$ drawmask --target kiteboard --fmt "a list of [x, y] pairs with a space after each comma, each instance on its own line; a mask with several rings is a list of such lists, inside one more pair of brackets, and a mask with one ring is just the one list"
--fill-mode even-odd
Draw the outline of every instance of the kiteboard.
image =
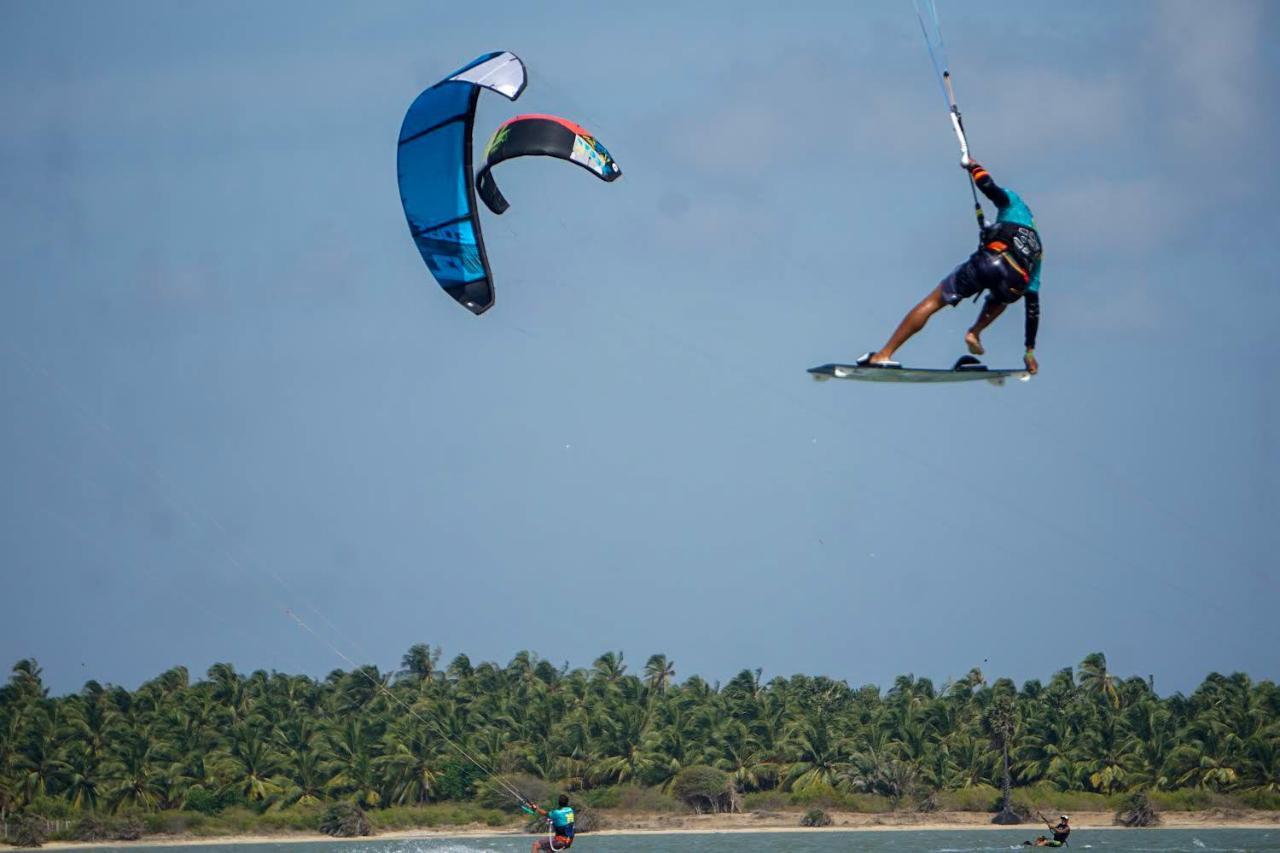
[[899, 366], [880, 366], [869, 364], [827, 364], [807, 369], [814, 380], [823, 381], [835, 378], [879, 382], [916, 383], [934, 383], [984, 380], [995, 385], [1003, 385], [1009, 377], [1028, 382], [1031, 373], [1024, 368], [1010, 369], [990, 368], [971, 356], [962, 356], [950, 369], [928, 368], [914, 368]]

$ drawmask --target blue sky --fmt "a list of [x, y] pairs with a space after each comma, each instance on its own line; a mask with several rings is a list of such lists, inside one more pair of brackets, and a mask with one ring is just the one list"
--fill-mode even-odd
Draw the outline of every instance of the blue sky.
[[[969, 190], [911, 3], [656, 3], [633, 9], [557, 4], [0, 4], [0, 507], [0, 663], [34, 655], [58, 692], [92, 678], [131, 686], [176, 664], [201, 673], [213, 662], [322, 675], [350, 658], [392, 669], [413, 642], [505, 663], [520, 648], [579, 667], [613, 649], [635, 667], [662, 651], [683, 675], [722, 680], [747, 667], [887, 684], [895, 675], [1044, 677], [1100, 649], [1118, 674], [1154, 675], [1160, 691], [1189, 690], [1212, 669], [1278, 677], [1278, 499], [1276, 118], [1278, 10], [1266, 3], [1106, 3], [939, 3], [973, 153], [1035, 209], [1046, 248], [1039, 376], [1026, 385], [917, 388], [810, 382], [804, 368], [878, 347], [904, 312], [973, 248]], [[512, 210], [483, 220], [499, 298], [480, 319], [456, 305], [432, 282], [408, 235], [395, 186], [395, 140], [402, 114], [419, 91], [478, 54], [511, 49], [529, 66], [529, 89], [517, 103], [482, 96], [477, 137], [518, 112], [562, 114], [596, 132], [625, 171], [613, 185], [549, 160], [507, 163], [500, 178]], [[968, 303], [937, 316], [900, 354], [910, 364], [949, 364], [977, 307]], [[1016, 363], [1022, 349], [1018, 309], [987, 332], [990, 363]]]

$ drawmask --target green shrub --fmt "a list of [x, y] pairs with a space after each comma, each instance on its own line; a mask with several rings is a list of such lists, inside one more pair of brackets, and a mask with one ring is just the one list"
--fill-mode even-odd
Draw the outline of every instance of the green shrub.
[[1255, 790], [1242, 792], [1236, 795], [1241, 804], [1249, 808], [1272, 811], [1280, 811], [1280, 792], [1259, 789]]
[[47, 820], [38, 814], [24, 813], [16, 816], [13, 820], [11, 830], [10, 843], [14, 846], [18, 847], [37, 848], [43, 845], [47, 837]]
[[80, 818], [72, 829], [71, 836], [76, 841], [90, 842], [103, 841], [110, 837], [108, 821], [104, 818], [96, 814], [86, 814]]
[[1008, 826], [1018, 825], [1028, 821], [1032, 818], [1032, 810], [1025, 806], [1011, 801], [1007, 807], [997, 804], [996, 813], [990, 821], [994, 824]]
[[446, 802], [417, 806], [395, 806], [370, 812], [369, 817], [378, 828], [400, 830], [418, 828], [434, 828], [444, 826], [464, 826], [479, 823], [491, 827], [511, 826], [513, 822], [512, 816], [500, 810], [482, 807], [474, 803], [465, 802], [459, 803]]
[[382, 830], [400, 830], [419, 827], [424, 825], [418, 814], [419, 809], [408, 806], [393, 806], [385, 809], [372, 810], [369, 814], [371, 821], [375, 822]]
[[475, 801], [483, 806], [514, 813], [520, 811], [520, 805], [506, 787], [512, 787], [523, 795], [527, 800], [538, 804], [544, 808], [553, 808], [561, 789], [551, 782], [526, 774], [514, 774], [501, 780], [505, 785], [499, 783], [498, 779], [487, 779], [475, 785], [477, 795]]
[[1219, 793], [1204, 789], [1184, 788], [1171, 791], [1149, 791], [1147, 794], [1153, 807], [1160, 811], [1193, 811], [1257, 809], [1264, 810], [1280, 810], [1280, 793], [1263, 790], [1242, 791], [1230, 793]]
[[483, 772], [473, 764], [468, 762], [452, 762], [446, 765], [437, 776], [434, 788], [434, 796], [442, 800], [466, 800], [475, 797], [478, 783], [484, 778]]
[[833, 825], [833, 821], [826, 811], [816, 808], [808, 811], [801, 819], [800, 825], [804, 827], [825, 827]]
[[258, 816], [256, 812], [242, 805], [237, 805], [223, 810], [219, 816], [219, 821], [229, 834], [249, 834], [255, 831], [258, 825], [257, 820]]
[[[1097, 811], [1101, 812], [1114, 811], [1121, 805], [1123, 799], [1122, 795], [1105, 795], [1093, 792], [1075, 791], [1061, 791], [1048, 782], [1041, 782], [1034, 785], [1016, 788], [1012, 792], [1013, 804], [1034, 816], [1037, 811], [1044, 812], [1047, 816], [1049, 812], [1064, 812]], [[990, 809], [994, 810], [998, 808], [998, 793]]]
[[894, 804], [889, 798], [874, 794], [852, 794], [838, 791], [825, 783], [817, 783], [792, 792], [789, 799], [792, 806], [823, 808], [829, 810], [848, 811], [862, 813], [873, 813], [894, 811]]
[[615, 788], [618, 800], [617, 809], [633, 812], [675, 812], [682, 810], [682, 805], [673, 797], [656, 788], [650, 788], [633, 784], [623, 784]]
[[144, 833], [144, 825], [141, 819], [135, 815], [125, 815], [114, 821], [111, 830], [111, 840], [134, 841], [141, 839]]
[[1128, 796], [1124, 805], [1115, 814], [1115, 822], [1128, 827], [1147, 827], [1155, 825], [1161, 821], [1158, 813], [1153, 806], [1146, 792], [1140, 791]]
[[580, 792], [578, 798], [585, 804], [597, 808], [618, 808], [621, 804], [621, 796], [617, 786], [607, 786], [586, 791]]
[[896, 807], [894, 802], [889, 798], [881, 795], [873, 794], [846, 794], [841, 798], [840, 805], [841, 810], [862, 813], [879, 813], [893, 811]]
[[298, 805], [286, 808], [271, 807], [257, 816], [255, 830], [268, 833], [289, 832], [309, 832], [314, 830], [327, 811], [323, 806], [316, 804]]
[[205, 819], [195, 824], [191, 825], [188, 831], [192, 834], [198, 837], [213, 837], [233, 834], [231, 829], [220, 819]]
[[199, 827], [210, 819], [200, 812], [174, 811], [162, 811], [145, 815], [143, 819], [147, 832], [151, 834], [170, 834], [174, 835], [198, 832]]
[[729, 776], [719, 769], [706, 765], [692, 765], [681, 770], [672, 781], [671, 790], [678, 800], [682, 801], [696, 812], [718, 812], [732, 810], [732, 790]]
[[25, 813], [45, 818], [49, 820], [64, 820], [78, 818], [80, 811], [64, 798], [47, 796], [42, 795], [35, 798], [25, 809]]
[[992, 802], [998, 802], [1000, 795], [999, 789], [989, 785], [975, 785], [955, 790], [944, 790], [937, 793], [937, 801], [940, 809], [950, 811], [991, 812]]
[[792, 805], [837, 808], [842, 808], [846, 795], [824, 782], [817, 782], [798, 789], [793, 789], [790, 796]]
[[359, 806], [353, 803], [345, 802], [332, 805], [326, 810], [319, 823], [319, 830], [326, 835], [346, 838], [367, 836], [372, 833], [372, 829], [366, 816]]
[[605, 820], [597, 809], [585, 805], [580, 808], [575, 808], [575, 831], [584, 833], [598, 831], [605, 828]]
[[243, 804], [242, 798], [237, 791], [229, 790], [212, 790], [198, 785], [187, 791], [185, 809], [209, 815], [216, 814], [229, 807]]
[[774, 812], [783, 810], [790, 805], [790, 798], [781, 791], [773, 791], [755, 792], [744, 795], [744, 810], [756, 812]]

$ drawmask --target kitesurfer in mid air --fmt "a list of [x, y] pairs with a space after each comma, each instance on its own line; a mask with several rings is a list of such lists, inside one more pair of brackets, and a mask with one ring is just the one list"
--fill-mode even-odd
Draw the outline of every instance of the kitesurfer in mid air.
[[982, 230], [979, 248], [906, 315], [882, 349], [859, 357], [857, 364], [887, 367], [901, 366], [891, 358], [907, 340], [922, 329], [932, 315], [946, 306], [954, 306], [986, 289], [987, 295], [980, 314], [964, 336], [970, 354], [980, 355], [985, 352], [980, 335], [1009, 305], [1025, 297], [1025, 347], [1024, 362], [1031, 375], [1039, 371], [1034, 350], [1039, 321], [1039, 299], [1041, 244], [1031, 211], [1016, 192], [998, 186], [983, 166], [965, 157], [961, 165], [969, 171], [976, 187], [997, 206], [997, 221]]
[[531, 853], [546, 853], [567, 849], [573, 842], [575, 831], [575, 816], [567, 795], [561, 794], [558, 799], [558, 808], [548, 811], [533, 803], [528, 804], [530, 811], [540, 814], [547, 818], [551, 825], [551, 837], [535, 841], [531, 848]]

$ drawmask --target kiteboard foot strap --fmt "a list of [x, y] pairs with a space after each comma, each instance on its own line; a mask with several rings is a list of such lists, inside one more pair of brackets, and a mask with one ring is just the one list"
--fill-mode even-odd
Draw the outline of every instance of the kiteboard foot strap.
[[876, 352], [867, 352], [857, 358], [854, 363], [855, 366], [864, 367], [901, 368], [901, 363], [896, 361], [888, 360], [873, 361], [872, 358]]

